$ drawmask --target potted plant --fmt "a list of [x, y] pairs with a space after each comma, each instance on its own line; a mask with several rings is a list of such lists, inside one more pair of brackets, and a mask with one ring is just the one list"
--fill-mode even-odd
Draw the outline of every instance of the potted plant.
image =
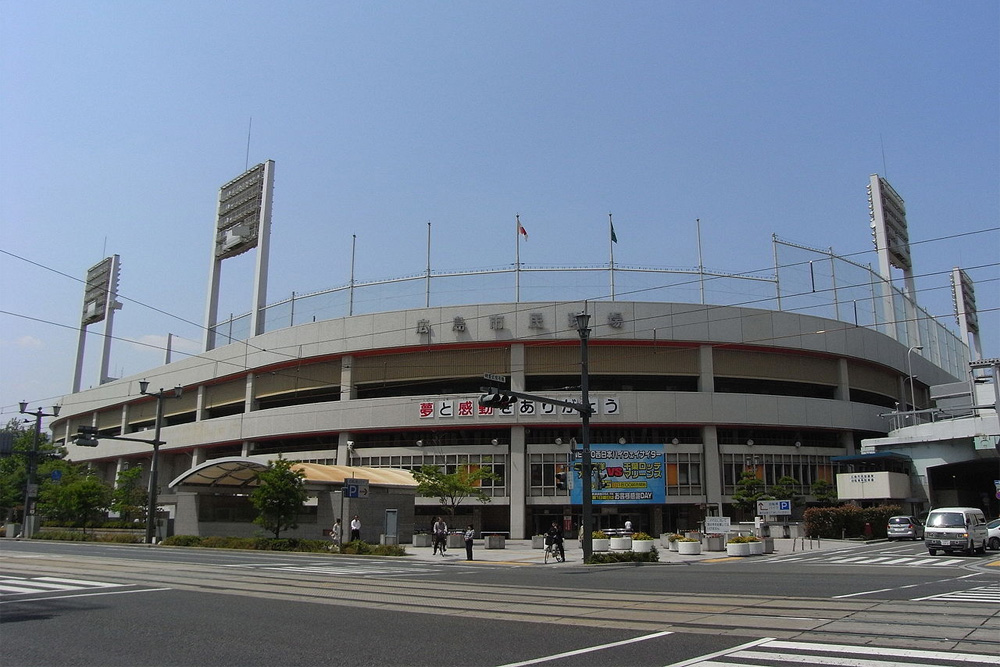
[[750, 547], [746, 536], [739, 535], [729, 539], [726, 545], [726, 551], [729, 556], [750, 556]]
[[597, 530], [592, 532], [592, 550], [596, 552], [601, 551], [609, 551], [610, 547], [610, 540], [604, 532], [600, 530]]
[[544, 543], [545, 539], [545, 534], [539, 534], [531, 536], [531, 545], [533, 549], [543, 549], [545, 545]]
[[696, 539], [688, 537], [681, 537], [674, 542], [677, 546], [678, 555], [697, 555], [701, 553], [701, 542]]
[[632, 545], [631, 546], [632, 538], [629, 536], [615, 536], [610, 538], [610, 546], [611, 550], [630, 550]]
[[725, 536], [720, 533], [711, 533], [706, 535], [705, 540], [705, 551], [713, 551], [720, 552], [725, 550]]
[[633, 551], [639, 553], [648, 553], [652, 551], [654, 541], [652, 536], [643, 532], [636, 532], [631, 537], [631, 546]]
[[762, 555], [764, 552], [764, 543], [758, 538], [754, 536], [747, 536], [747, 543], [750, 555]]
[[683, 536], [676, 533], [669, 533], [662, 536], [661, 537], [663, 544], [668, 550], [673, 551], [678, 551], [677, 540]]

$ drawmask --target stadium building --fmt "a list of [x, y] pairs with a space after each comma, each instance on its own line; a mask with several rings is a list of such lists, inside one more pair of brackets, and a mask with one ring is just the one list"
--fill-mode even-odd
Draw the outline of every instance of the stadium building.
[[[279, 456], [305, 463], [412, 470], [428, 463], [448, 470], [488, 468], [496, 478], [482, 483], [491, 503], [464, 502], [457, 523], [521, 538], [541, 532], [554, 520], [573, 530], [580, 522], [580, 412], [541, 400], [522, 399], [505, 408], [481, 407], [479, 398], [490, 385], [563, 402], [580, 402], [584, 352], [591, 407], [589, 440], [599, 469], [594, 509], [596, 527], [617, 528], [630, 519], [634, 529], [655, 533], [696, 528], [705, 515], [732, 515], [732, 495], [741, 473], [752, 469], [767, 487], [792, 476], [805, 499], [816, 480], [834, 482], [846, 459], [860, 454], [862, 440], [888, 436], [892, 413], [930, 407], [929, 387], [968, 380], [969, 344], [919, 308], [908, 289], [896, 290], [888, 278], [831, 253], [773, 241], [811, 259], [779, 262], [769, 276], [628, 268], [611, 262], [600, 270], [564, 268], [560, 280], [521, 264], [493, 272], [427, 273], [421, 277], [345, 286], [268, 305], [264, 302], [271, 162], [257, 167], [261, 184], [253, 226], [224, 217], [227, 193], [247, 190], [240, 178], [222, 187], [215, 267], [209, 290], [204, 353], [63, 397], [61, 415], [51, 423], [56, 443], [68, 446], [72, 460], [90, 462], [110, 483], [125, 466], [150, 466], [150, 446], [113, 437], [150, 438], [162, 405], [159, 505], [172, 515], [178, 504], [176, 481], [215, 458]], [[254, 247], [259, 254], [254, 307], [248, 315], [220, 323], [216, 319], [219, 262]], [[209, 484], [199, 495], [197, 512], [205, 521], [240, 516], [240, 497], [215, 493]], [[721, 282], [766, 288], [764, 298], [744, 289], [741, 304], [713, 303], [708, 293]], [[443, 281], [473, 281], [483, 296], [480, 303], [440, 304], [459, 290], [434, 290]], [[320, 536], [327, 512], [313, 504], [298, 533]], [[435, 499], [418, 498], [416, 527], [428, 526], [440, 507]], [[71, 442], [80, 425], [96, 427], [101, 440], [95, 449]], [[808, 265], [812, 288], [796, 289], [781, 272]], [[395, 310], [359, 312], [358, 303], [387, 303], [386, 293], [410, 304]], [[608, 293], [584, 282], [610, 277], [610, 296], [588, 302], [577, 293]], [[918, 507], [930, 501], [907, 489], [908, 498], [885, 498]], [[590, 315], [586, 347], [576, 318], [581, 311]], [[622, 300], [616, 292], [654, 294], [658, 299]], [[148, 381], [149, 391], [167, 390], [163, 400], [140, 392], [140, 381]], [[489, 297], [512, 289], [514, 300], [498, 301]], [[523, 301], [521, 291], [550, 296]], [[356, 299], [364, 291], [381, 294], [379, 299]]]

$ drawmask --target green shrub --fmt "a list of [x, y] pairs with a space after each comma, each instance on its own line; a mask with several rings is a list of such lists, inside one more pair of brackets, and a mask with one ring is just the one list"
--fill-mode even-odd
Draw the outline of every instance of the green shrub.
[[658, 562], [659, 559], [658, 552], [655, 547], [649, 552], [618, 551], [612, 552], [598, 552], [592, 554], [589, 563], [594, 564], [627, 563], [630, 562], [636, 563], [643, 562]]
[[888, 517], [902, 513], [902, 508], [894, 505], [886, 505], [864, 508], [849, 504], [835, 507], [817, 507], [807, 509], [804, 514], [805, 527], [807, 536], [831, 539], [852, 538], [863, 537], [865, 524], [869, 524], [873, 537], [880, 538], [886, 537]]
[[637, 540], [644, 541], [653, 539], [651, 535], [643, 532], [636, 532], [631, 536], [633, 540]]
[[607, 539], [607, 535], [601, 530], [596, 530], [592, 532], [592, 539]]
[[32, 539], [63, 541], [97, 541], [94, 535], [81, 532], [66, 530], [60, 531], [40, 531], [33, 534]]
[[201, 546], [203, 538], [201, 536], [189, 535], [176, 535], [165, 538], [161, 543], [161, 544], [169, 546], [175, 546], [188, 547]]

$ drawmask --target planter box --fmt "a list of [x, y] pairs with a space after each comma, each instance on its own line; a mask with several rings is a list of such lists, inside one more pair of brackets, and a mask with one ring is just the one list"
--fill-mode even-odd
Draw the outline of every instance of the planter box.
[[708, 536], [704, 539], [705, 543], [705, 550], [707, 551], [720, 552], [725, 550], [725, 538], [722, 536]]
[[534, 535], [531, 539], [531, 545], [533, 549], [544, 549], [544, 545], [545, 535]]
[[447, 537], [446, 547], [450, 549], [452, 548], [459, 549], [464, 549], [465, 543], [463, 534], [449, 534]]
[[765, 538], [762, 538], [763, 549], [763, 553], [767, 554], [774, 553], [774, 539], [769, 537]]
[[[484, 539], [486, 549], [505, 549], [505, 535], [487, 535]], [[464, 546], [464, 539], [463, 544]]]
[[764, 552], [764, 543], [759, 541], [757, 542], [753, 542], [747, 543], [749, 550], [750, 555], [762, 555]]
[[668, 551], [677, 552], [679, 548], [678, 546], [680, 544], [675, 540], [671, 541], [668, 541], [667, 544]]
[[632, 541], [630, 537], [612, 537], [610, 540], [610, 550], [631, 550]]
[[727, 543], [726, 548], [727, 555], [732, 556], [750, 556], [750, 548], [748, 543]]
[[412, 538], [412, 545], [415, 547], [428, 547], [432, 546], [432, 536], [429, 534], [414, 534]]
[[640, 553], [648, 553], [652, 551], [653, 545], [653, 540], [632, 540], [632, 548], [633, 552]]
[[699, 555], [701, 552], [701, 542], [675, 542], [677, 546], [678, 555]]
[[601, 539], [599, 538], [593, 538], [592, 541], [592, 550], [595, 552], [604, 552], [609, 551], [610, 547], [610, 539], [606, 538]]

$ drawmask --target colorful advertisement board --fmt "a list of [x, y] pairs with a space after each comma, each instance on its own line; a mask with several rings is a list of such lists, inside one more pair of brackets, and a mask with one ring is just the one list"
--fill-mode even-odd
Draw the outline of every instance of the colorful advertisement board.
[[[665, 471], [663, 445], [631, 444], [594, 444], [590, 446], [592, 463], [592, 504], [661, 504], [665, 502]], [[571, 491], [571, 503], [582, 504], [583, 496], [582, 469], [581, 462], [582, 452], [574, 451], [574, 458]]]

